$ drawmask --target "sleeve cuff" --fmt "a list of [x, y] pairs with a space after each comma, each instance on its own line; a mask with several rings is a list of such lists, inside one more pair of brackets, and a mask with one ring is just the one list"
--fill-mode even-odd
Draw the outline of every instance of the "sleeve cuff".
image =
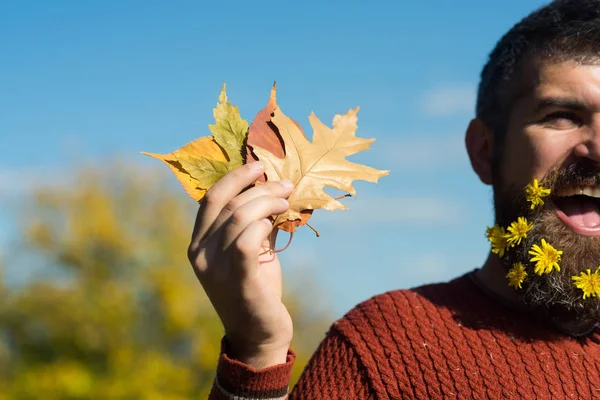
[[230, 358], [228, 354], [228, 345], [225, 336], [221, 342], [221, 352], [218, 364], [215, 384], [218, 390], [228, 399], [245, 400], [278, 400], [287, 398], [290, 379], [295, 358], [295, 354], [292, 350], [288, 350], [287, 358], [285, 363], [258, 370], [251, 367], [237, 360]]

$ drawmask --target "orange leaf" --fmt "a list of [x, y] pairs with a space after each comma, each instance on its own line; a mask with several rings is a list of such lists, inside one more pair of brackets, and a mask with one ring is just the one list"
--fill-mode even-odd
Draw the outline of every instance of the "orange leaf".
[[247, 160], [258, 160], [252, 151], [255, 146], [261, 147], [269, 151], [276, 157], [281, 158], [285, 157], [285, 151], [283, 143], [280, 136], [274, 131], [270, 122], [272, 114], [278, 107], [276, 101], [276, 84], [274, 84], [271, 90], [269, 101], [265, 107], [259, 111], [250, 125], [247, 140]]
[[292, 220], [287, 220], [283, 222], [275, 227], [281, 230], [292, 233], [296, 231], [296, 228], [305, 225], [308, 221], [312, 215], [313, 210], [301, 210], [300, 213], [300, 218]]

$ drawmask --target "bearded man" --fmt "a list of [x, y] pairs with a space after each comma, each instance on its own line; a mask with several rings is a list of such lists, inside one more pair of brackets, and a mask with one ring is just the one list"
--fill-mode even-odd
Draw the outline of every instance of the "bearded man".
[[497, 399], [600, 398], [600, 336], [597, 330], [600, 319], [600, 135], [600, 0], [556, 0], [520, 21], [498, 42], [482, 72], [475, 116], [466, 131], [466, 147], [474, 170], [483, 183], [493, 187], [496, 225], [486, 232], [493, 248], [483, 266], [451, 281], [381, 294], [360, 304], [334, 323], [291, 392], [287, 394], [294, 354], [290, 347], [293, 323], [281, 300], [281, 271], [277, 258], [263, 251], [272, 229], [267, 217], [287, 210], [286, 197], [293, 191], [290, 182], [272, 182], [245, 190], [263, 173], [261, 163], [248, 164], [228, 174], [210, 189], [201, 205], [189, 250], [191, 264], [225, 326], [225, 335], [211, 399], [395, 399], [488, 398]]

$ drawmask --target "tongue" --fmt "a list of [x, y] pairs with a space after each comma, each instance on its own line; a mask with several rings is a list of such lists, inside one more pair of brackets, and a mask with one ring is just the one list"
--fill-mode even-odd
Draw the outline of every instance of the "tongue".
[[584, 227], [591, 228], [597, 227], [600, 223], [600, 207], [598, 202], [588, 197], [578, 196], [565, 198], [561, 203], [561, 209], [573, 224]]

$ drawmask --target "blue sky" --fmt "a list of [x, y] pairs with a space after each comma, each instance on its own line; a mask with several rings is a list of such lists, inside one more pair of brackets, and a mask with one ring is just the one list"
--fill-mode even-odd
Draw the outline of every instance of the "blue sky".
[[[360, 104], [358, 136], [377, 138], [372, 149], [352, 159], [392, 172], [377, 185], [358, 182], [358, 198], [346, 201], [351, 211], [316, 212], [312, 221], [322, 235], [318, 239], [307, 229], [298, 233], [291, 248], [281, 254], [286, 271], [311, 270], [339, 315], [362, 300], [383, 291], [452, 278], [482, 264], [488, 252], [483, 232], [492, 219], [491, 193], [471, 171], [463, 144], [464, 130], [472, 116], [479, 71], [493, 45], [510, 26], [544, 2], [531, 0], [475, 1], [448, 2], [444, 0], [358, 2], [348, 1], [261, 2], [135, 1], [54, 1], [0, 2], [0, 198], [26, 189], [22, 182], [59, 179], [63, 170], [80, 162], [97, 162], [123, 156], [139, 158], [140, 169], [157, 163], [138, 154], [142, 151], [166, 153], [193, 139], [205, 135], [222, 82], [226, 81], [229, 98], [249, 121], [266, 102], [273, 81], [277, 81], [279, 106], [308, 130], [307, 117], [312, 110], [328, 125], [334, 116]], [[10, 238], [9, 215], [0, 213], [0, 237]]]

